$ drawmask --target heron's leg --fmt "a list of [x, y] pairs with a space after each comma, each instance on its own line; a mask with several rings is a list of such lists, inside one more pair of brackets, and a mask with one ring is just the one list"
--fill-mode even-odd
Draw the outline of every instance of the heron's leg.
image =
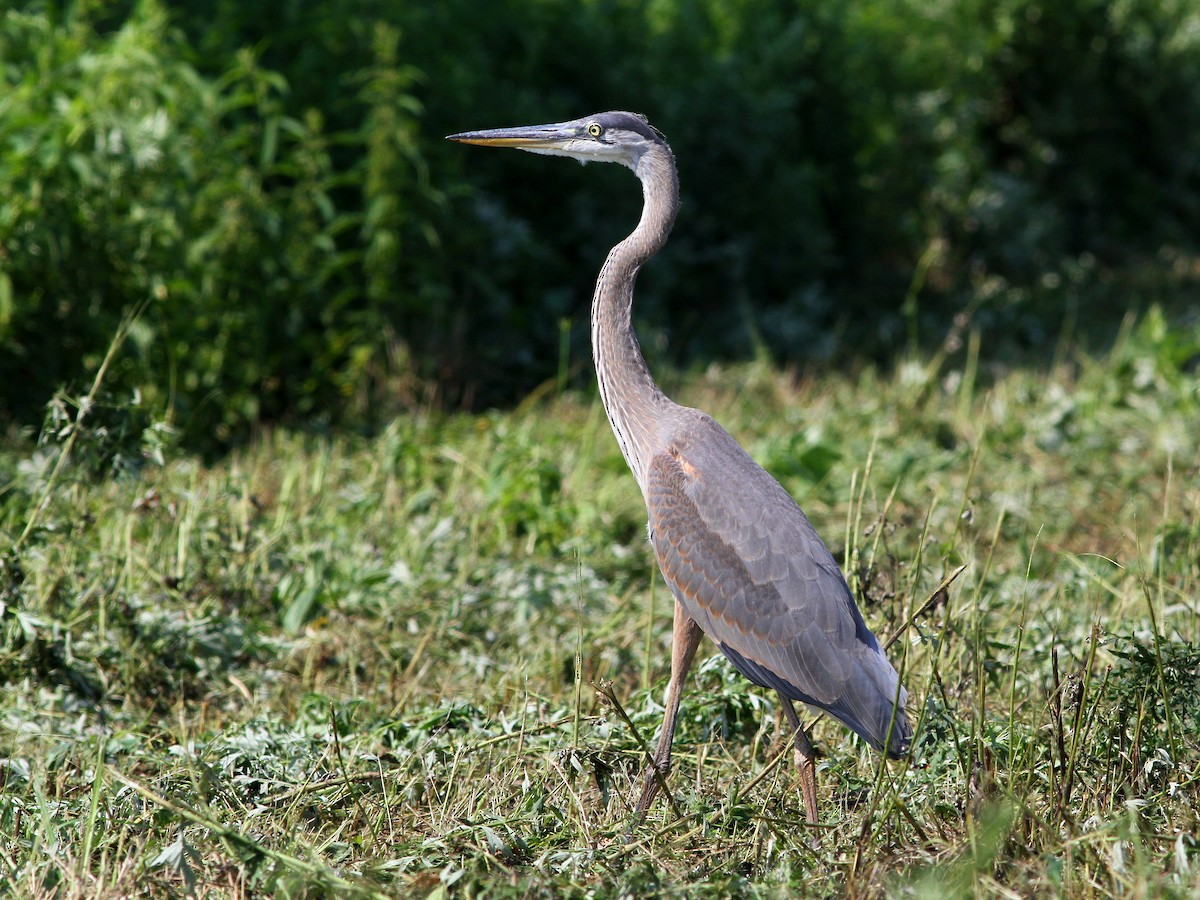
[[818, 823], [815, 769], [815, 752], [790, 699], [780, 694], [780, 696], [785, 714], [793, 728], [796, 762], [800, 775], [802, 793], [805, 805], [807, 823], [813, 825]]
[[659, 741], [653, 755], [652, 767], [648, 767], [642, 793], [636, 808], [638, 822], [643, 820], [659, 789], [661, 777], [665, 777], [669, 769], [673, 738], [684, 683], [703, 633], [699, 627], [676, 600], [674, 608], [671, 673], [666, 696], [665, 713]]

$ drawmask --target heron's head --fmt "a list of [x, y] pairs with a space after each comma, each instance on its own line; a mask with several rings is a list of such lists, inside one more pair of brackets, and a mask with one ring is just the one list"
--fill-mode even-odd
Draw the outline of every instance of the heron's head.
[[665, 147], [665, 142], [644, 116], [630, 112], [612, 111], [560, 123], [460, 133], [448, 136], [448, 140], [485, 146], [512, 147], [535, 153], [571, 157], [583, 163], [594, 161], [622, 163], [636, 172], [644, 155], [653, 147]]

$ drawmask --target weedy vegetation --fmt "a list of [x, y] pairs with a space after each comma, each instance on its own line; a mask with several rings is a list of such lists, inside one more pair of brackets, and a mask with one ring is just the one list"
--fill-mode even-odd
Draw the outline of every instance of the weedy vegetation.
[[893, 645], [919, 723], [912, 761], [886, 764], [837, 724], [817, 721], [823, 818], [819, 834], [807, 829], [780, 711], [709, 648], [689, 684], [669, 794], [638, 827], [629, 807], [659, 719], [668, 663], [669, 603], [645, 544], [643, 506], [592, 397], [553, 390], [509, 412], [478, 415], [410, 414], [373, 438], [313, 437], [277, 429], [215, 464], [173, 449], [170, 430], [140, 413], [135, 397], [107, 395], [102, 370], [88, 395], [56, 399], [37, 445], [13, 435], [0, 457], [0, 895], [28, 897], [461, 896], [1193, 896], [1200, 888], [1196, 811], [1200, 732], [1200, 476], [1198, 454], [1200, 327], [1149, 311], [1094, 351], [1066, 341], [1044, 365], [1008, 370], [978, 366], [980, 332], [967, 332], [962, 350], [852, 374], [780, 372], [764, 361], [668, 378], [674, 395], [714, 412], [797, 497], [843, 562], [870, 625]]

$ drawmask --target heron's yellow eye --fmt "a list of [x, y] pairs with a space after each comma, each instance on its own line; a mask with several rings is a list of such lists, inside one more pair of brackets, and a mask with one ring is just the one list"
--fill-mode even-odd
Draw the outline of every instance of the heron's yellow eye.
[[603, 127], [597, 123], [592, 123], [587, 128], [587, 133], [593, 137], [600, 137], [604, 131]]

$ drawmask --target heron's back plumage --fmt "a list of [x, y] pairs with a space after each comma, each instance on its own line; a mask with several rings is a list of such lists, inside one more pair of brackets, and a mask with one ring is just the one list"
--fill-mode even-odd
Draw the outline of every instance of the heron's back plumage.
[[678, 601], [746, 677], [787, 697], [827, 710], [877, 748], [897, 757], [907, 751], [912, 729], [905, 710], [906, 694], [895, 671], [864, 622], [835, 561], [792, 497], [708, 415], [677, 407], [681, 427], [675, 428], [665, 449], [650, 461], [646, 490], [652, 539], [661, 569]]

